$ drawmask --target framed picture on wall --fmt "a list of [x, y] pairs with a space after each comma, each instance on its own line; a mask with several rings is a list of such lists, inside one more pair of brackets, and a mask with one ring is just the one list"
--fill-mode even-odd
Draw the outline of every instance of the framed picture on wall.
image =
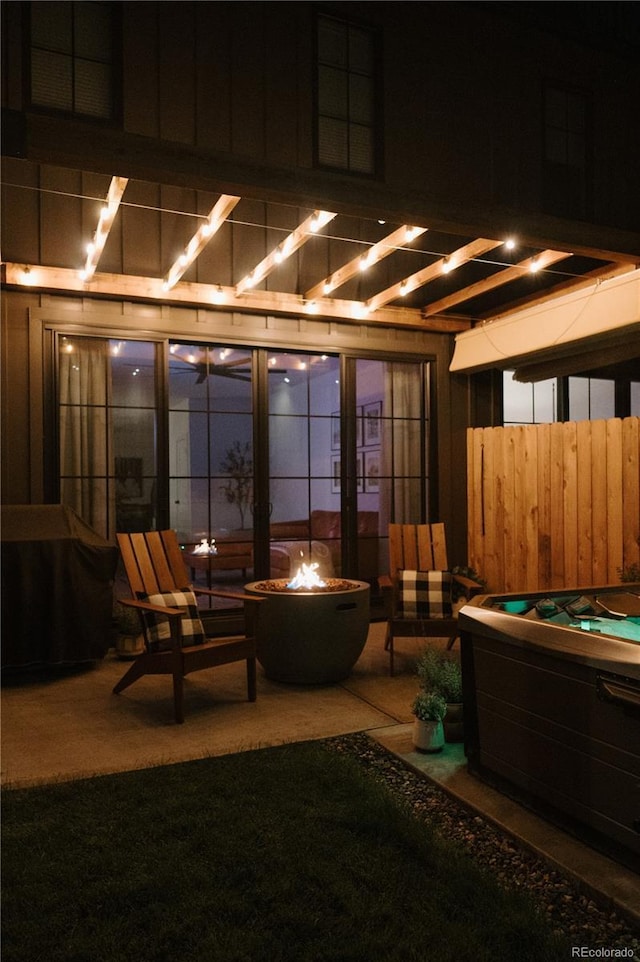
[[369, 493], [379, 492], [380, 486], [380, 450], [364, 451], [364, 490]]
[[340, 450], [340, 416], [339, 412], [333, 412], [331, 416], [331, 448], [334, 450]]
[[358, 448], [363, 446], [363, 410], [362, 406], [356, 406], [356, 445]]
[[332, 493], [339, 493], [341, 489], [341, 460], [339, 456], [332, 456], [331, 462], [332, 464], [332, 474], [331, 478], [332, 484]]
[[363, 406], [363, 442], [364, 446], [379, 445], [381, 440], [381, 426], [380, 422], [381, 416], [382, 402], [378, 401]]
[[363, 452], [358, 452], [356, 458], [356, 470], [357, 492], [360, 493], [364, 492], [364, 463]]

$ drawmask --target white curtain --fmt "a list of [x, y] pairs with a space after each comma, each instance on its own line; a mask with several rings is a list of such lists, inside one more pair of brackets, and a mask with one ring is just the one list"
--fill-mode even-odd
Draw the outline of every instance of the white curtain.
[[422, 382], [419, 365], [397, 362], [384, 364], [384, 392], [382, 418], [381, 447], [380, 530], [387, 531], [389, 522], [404, 523], [419, 523], [422, 519], [421, 489], [419, 474], [422, 445], [422, 426], [418, 418], [421, 411], [421, 398]]
[[113, 475], [111, 464], [110, 421], [108, 414], [109, 342], [101, 339], [83, 338], [76, 339], [66, 338], [62, 340], [59, 364], [60, 459], [61, 501], [73, 509], [97, 532], [110, 539], [115, 535], [115, 507], [110, 480]]

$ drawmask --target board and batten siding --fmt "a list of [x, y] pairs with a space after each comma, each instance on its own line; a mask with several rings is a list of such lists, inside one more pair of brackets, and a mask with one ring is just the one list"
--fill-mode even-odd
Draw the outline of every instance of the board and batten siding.
[[486, 581], [492, 592], [540, 591], [620, 582], [620, 569], [640, 563], [640, 418], [630, 418], [471, 429], [467, 433], [468, 473], [468, 562]]

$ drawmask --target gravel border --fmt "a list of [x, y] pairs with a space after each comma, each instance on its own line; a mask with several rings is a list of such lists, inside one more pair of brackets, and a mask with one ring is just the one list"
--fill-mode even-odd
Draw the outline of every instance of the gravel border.
[[322, 740], [328, 748], [354, 756], [368, 774], [386, 785], [391, 792], [417, 819], [433, 824], [441, 835], [460, 844], [476, 863], [493, 874], [505, 888], [515, 888], [527, 891], [547, 917], [554, 930], [570, 938], [573, 946], [604, 950], [597, 954], [590, 952], [592, 958], [625, 958], [640, 962], [640, 930], [609, 906], [598, 904], [590, 894], [584, 892], [577, 881], [564, 875], [549, 863], [497, 829], [495, 825], [459, 802], [369, 737], [366, 731]]

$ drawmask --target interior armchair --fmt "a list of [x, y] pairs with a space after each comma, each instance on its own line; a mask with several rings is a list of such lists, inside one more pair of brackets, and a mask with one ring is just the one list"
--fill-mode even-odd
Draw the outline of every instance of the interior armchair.
[[467, 600], [481, 591], [483, 586], [471, 579], [451, 572], [448, 563], [444, 523], [429, 524], [389, 524], [389, 573], [378, 578], [382, 593], [387, 596], [390, 613], [384, 645], [390, 656], [390, 674], [394, 675], [394, 641], [396, 637], [448, 637], [447, 649], [452, 648], [458, 633], [457, 618], [453, 610], [452, 591], [454, 582], [458, 584]]
[[[167, 674], [172, 676], [175, 721], [180, 724], [184, 721], [183, 700], [184, 677], [189, 673], [238, 661], [246, 661], [248, 701], [256, 701], [256, 640], [260, 604], [265, 599], [236, 592], [193, 587], [189, 582], [183, 556], [174, 530], [132, 533], [118, 533], [117, 539], [132, 597], [119, 599], [122, 604], [136, 609], [140, 616], [145, 648], [112, 691], [117, 695], [146, 674]], [[196, 595], [218, 596], [241, 601], [244, 606], [244, 633], [238, 636], [208, 638], [197, 605]]]

